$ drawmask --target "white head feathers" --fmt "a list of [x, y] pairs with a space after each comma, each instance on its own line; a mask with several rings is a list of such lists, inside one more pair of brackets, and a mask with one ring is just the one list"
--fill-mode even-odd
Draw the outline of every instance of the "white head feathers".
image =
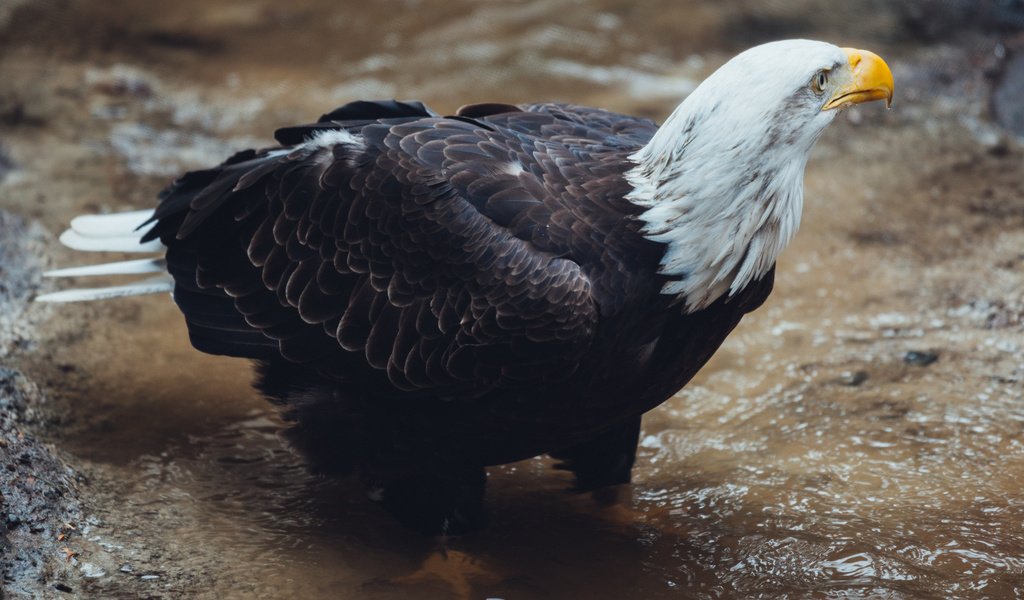
[[647, 145], [631, 157], [638, 164], [626, 176], [634, 188], [628, 199], [647, 209], [641, 216], [646, 223], [642, 232], [650, 239], [668, 244], [659, 271], [671, 278], [661, 291], [682, 297], [689, 312], [706, 307], [727, 292], [731, 295], [767, 273], [797, 230], [802, 212], [804, 167], [813, 144], [837, 112], [822, 109], [829, 95], [814, 86], [817, 75], [848, 66], [845, 50], [822, 42], [792, 40], [761, 45], [738, 55], [712, 74], [678, 107]]

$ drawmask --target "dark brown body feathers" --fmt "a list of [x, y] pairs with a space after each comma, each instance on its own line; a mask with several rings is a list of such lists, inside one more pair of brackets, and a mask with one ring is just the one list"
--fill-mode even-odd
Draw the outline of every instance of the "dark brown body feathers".
[[[263, 361], [261, 389], [281, 405], [293, 426], [290, 436], [316, 469], [339, 474], [357, 469], [369, 485], [384, 487], [384, 504], [407, 523], [427, 530], [468, 528], [476, 522], [472, 489], [482, 492], [481, 467], [550, 452], [561, 455], [587, 488], [628, 479], [641, 414], [674, 394], [705, 363], [744, 314], [760, 305], [772, 288], [773, 272], [736, 294], [688, 316], [677, 299], [659, 293], [666, 280], [657, 270], [665, 247], [640, 235], [639, 208], [627, 201], [629, 159], [657, 130], [652, 122], [585, 107], [547, 104], [518, 107], [496, 104], [465, 107], [454, 117], [438, 117], [419, 103], [355, 102], [327, 114], [318, 123], [279, 130], [275, 137], [291, 150], [244, 151], [214, 169], [186, 174], [164, 191], [147, 238], [161, 238], [176, 285], [174, 297], [186, 318], [193, 346], [203, 351]], [[337, 129], [349, 132], [316, 144], [307, 141]], [[590, 442], [612, 434], [599, 452]]]

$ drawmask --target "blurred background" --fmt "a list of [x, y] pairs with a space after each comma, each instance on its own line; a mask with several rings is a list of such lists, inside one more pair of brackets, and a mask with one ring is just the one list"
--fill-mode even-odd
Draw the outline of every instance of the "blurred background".
[[[0, 0], [0, 463], [0, 568], [8, 597], [665, 598], [800, 597], [1024, 597], [1024, 361], [1021, 352], [1024, 305], [1024, 3], [1017, 0], [696, 1], [536, 0], [221, 1]], [[309, 121], [351, 99], [420, 99], [442, 114], [472, 102], [566, 101], [663, 119], [701, 80], [731, 56], [757, 43], [796, 36], [873, 50], [888, 61], [896, 78], [893, 110], [872, 104], [845, 112], [819, 142], [807, 170], [803, 228], [780, 261], [775, 292], [766, 306], [746, 320], [691, 385], [646, 418], [632, 493], [610, 508], [565, 491], [570, 481], [544, 457], [491, 470], [490, 530], [441, 542], [407, 533], [362, 499], [358, 486], [312, 479], [276, 439], [277, 416], [249, 387], [249, 367], [241, 361], [204, 356], [190, 349], [179, 313], [163, 296], [82, 306], [35, 306], [30, 297], [52, 287], [39, 272], [78, 261], [55, 238], [75, 214], [146, 208], [165, 184], [183, 170], [215, 164], [238, 149], [269, 145], [275, 127]]]

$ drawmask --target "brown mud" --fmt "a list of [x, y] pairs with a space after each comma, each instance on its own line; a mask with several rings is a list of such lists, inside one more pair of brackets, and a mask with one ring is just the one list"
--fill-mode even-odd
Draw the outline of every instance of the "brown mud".
[[[0, 4], [0, 556], [4, 597], [669, 598], [793, 597], [1024, 597], [1024, 169], [1024, 12], [1017, 3], [988, 1], [615, 2], [611, 0], [510, 2], [388, 0], [370, 3], [181, 0], [168, 4], [89, 0], [18, 0]], [[33, 294], [53, 288], [38, 275], [47, 266], [89, 262], [58, 246], [56, 236], [74, 214], [142, 208], [180, 170], [216, 163], [235, 149], [267, 144], [275, 126], [307, 121], [350, 99], [418, 97], [444, 113], [474, 101], [568, 100], [663, 119], [685, 93], [730, 55], [757, 42], [786, 37], [811, 37], [874, 50], [890, 61], [898, 86], [893, 110], [870, 106], [845, 112], [820, 141], [807, 168], [804, 225], [780, 262], [774, 296], [742, 325], [689, 387], [647, 416], [631, 494], [609, 509], [565, 491], [570, 481], [543, 458], [491, 470], [489, 499], [493, 522], [486, 532], [440, 542], [405, 532], [364, 500], [356, 486], [312, 478], [276, 438], [277, 417], [248, 386], [250, 371], [242, 361], [200, 355], [189, 347], [180, 317], [165, 295], [52, 308], [28, 303]]]

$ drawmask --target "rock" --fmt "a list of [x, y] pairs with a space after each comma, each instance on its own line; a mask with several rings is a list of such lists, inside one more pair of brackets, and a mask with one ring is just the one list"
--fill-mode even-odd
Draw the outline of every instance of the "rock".
[[1003, 127], [1017, 136], [1024, 137], [1024, 104], [1021, 100], [1024, 96], [1024, 53], [1020, 53], [1009, 60], [1006, 64], [999, 82], [995, 89], [992, 100], [995, 119]]
[[106, 571], [97, 565], [89, 562], [83, 562], [79, 568], [85, 578], [98, 578], [106, 575]]
[[906, 364], [918, 366], [927, 366], [937, 361], [938, 357], [937, 353], [925, 351], [909, 351], [904, 355], [903, 360]]
[[[20, 372], [6, 366], [0, 366], [0, 463], [0, 511], [2, 518], [0, 544], [0, 571], [5, 579], [0, 597], [53, 597], [52, 592], [44, 592], [42, 586], [73, 594], [74, 589], [63, 583], [52, 583], [55, 575], [72, 575], [55, 535], [44, 534], [59, 530], [61, 524], [77, 520], [79, 512], [76, 495], [75, 474], [50, 447], [36, 439], [30, 426], [39, 418], [39, 406], [46, 402], [46, 398], [35, 383]], [[0, 364], [10, 350], [31, 337], [34, 323], [24, 307], [39, 284], [41, 233], [39, 226], [0, 210]]]
[[867, 372], [863, 370], [858, 370], [856, 371], [844, 373], [834, 380], [835, 383], [850, 387], [856, 387], [861, 385], [870, 378]]

